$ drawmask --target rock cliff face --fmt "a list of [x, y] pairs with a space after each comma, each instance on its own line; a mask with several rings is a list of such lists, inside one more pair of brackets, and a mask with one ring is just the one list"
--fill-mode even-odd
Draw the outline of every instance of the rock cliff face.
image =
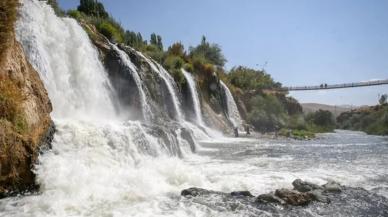
[[54, 126], [49, 113], [53, 110], [44, 86], [37, 73], [27, 60], [21, 46], [16, 40], [12, 32], [8, 41], [7, 49], [1, 54], [0, 69], [0, 198], [27, 190], [33, 189], [37, 187], [34, 181], [33, 164], [36, 163], [39, 152], [43, 149], [49, 147], [54, 133]]
[[[100, 57], [108, 72], [112, 85], [115, 89], [123, 110], [127, 108], [132, 111], [137, 111], [141, 110], [139, 100], [139, 91], [136, 87], [136, 83], [128, 68], [123, 63], [120, 56], [107, 39], [96, 30], [94, 26], [81, 22], [81, 24], [88, 33], [92, 41], [99, 51]], [[170, 112], [174, 111], [172, 103], [167, 95], [167, 88], [163, 83], [160, 78], [150, 66], [142, 55], [135, 50], [129, 47], [118, 45], [118, 47], [126, 53], [139, 72], [139, 76], [146, 88], [145, 94], [149, 99], [151, 110], [158, 115], [156, 119], [152, 119], [154, 123], [164, 123], [175, 115]], [[201, 103], [202, 111], [206, 124], [211, 127], [229, 134], [233, 131], [226, 117], [222, 100], [221, 93], [217, 93], [221, 97], [213, 97], [207, 102], [204, 97], [201, 97]], [[189, 95], [188, 85], [184, 85], [180, 90], [182, 95], [182, 105], [185, 111], [193, 108], [188, 99]], [[200, 96], [209, 95], [204, 93], [199, 93]], [[220, 88], [216, 88], [215, 92], [220, 92]], [[136, 116], [140, 116], [140, 114], [131, 113]], [[137, 109], [130, 109], [135, 107]], [[213, 79], [218, 80], [218, 78]]]

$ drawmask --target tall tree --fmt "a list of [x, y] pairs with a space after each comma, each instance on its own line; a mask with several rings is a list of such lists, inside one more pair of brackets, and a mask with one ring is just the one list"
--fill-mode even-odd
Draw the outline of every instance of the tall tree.
[[201, 43], [196, 47], [191, 47], [189, 48], [191, 57], [197, 57], [204, 58], [207, 62], [221, 67], [225, 65], [226, 61], [226, 60], [219, 45], [217, 44], [211, 44], [207, 41], [205, 36], [202, 36]]

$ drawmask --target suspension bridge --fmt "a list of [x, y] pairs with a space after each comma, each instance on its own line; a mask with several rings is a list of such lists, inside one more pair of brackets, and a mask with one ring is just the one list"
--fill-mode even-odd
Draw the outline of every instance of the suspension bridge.
[[298, 86], [282, 87], [282, 91], [299, 91], [318, 90], [333, 89], [352, 88], [369, 86], [386, 85], [388, 84], [388, 79], [384, 79], [386, 80], [379, 80], [367, 81], [350, 83], [334, 84], [323, 84], [311, 86]]

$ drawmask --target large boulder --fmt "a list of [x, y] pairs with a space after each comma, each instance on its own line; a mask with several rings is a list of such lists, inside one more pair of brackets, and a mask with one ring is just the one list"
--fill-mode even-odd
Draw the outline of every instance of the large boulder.
[[315, 200], [315, 197], [310, 193], [301, 193], [297, 191], [286, 189], [278, 189], [275, 191], [275, 195], [285, 201], [287, 204], [295, 206], [302, 206], [307, 205], [311, 202]]

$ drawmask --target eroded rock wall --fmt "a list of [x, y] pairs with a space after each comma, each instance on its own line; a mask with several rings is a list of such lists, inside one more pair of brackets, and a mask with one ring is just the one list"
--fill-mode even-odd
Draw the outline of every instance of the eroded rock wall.
[[34, 163], [36, 163], [40, 150], [49, 147], [55, 130], [50, 115], [52, 108], [47, 92], [38, 74], [27, 60], [21, 46], [16, 40], [14, 34], [11, 33], [7, 48], [1, 55], [2, 60], [0, 64], [0, 109], [2, 112], [0, 114], [0, 198], [6, 196], [36, 188], [34, 173], [32, 171]]

